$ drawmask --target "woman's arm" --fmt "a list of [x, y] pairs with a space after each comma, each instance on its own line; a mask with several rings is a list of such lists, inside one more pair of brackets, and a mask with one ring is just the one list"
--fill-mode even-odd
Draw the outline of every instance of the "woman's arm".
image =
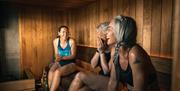
[[104, 74], [109, 74], [110, 70], [109, 72], [109, 67], [107, 61], [107, 60], [104, 53], [100, 53], [100, 61], [102, 68]]
[[108, 85], [108, 91], [117, 91], [117, 84], [118, 82], [116, 78], [116, 74], [114, 65], [112, 65], [110, 77]]
[[53, 40], [53, 44], [55, 57], [55, 62], [57, 62], [61, 60], [61, 58], [59, 54], [58, 53], [58, 47], [57, 49], [58, 42], [58, 38], [57, 38]]
[[148, 66], [146, 61], [148, 60], [144, 60], [143, 54], [142, 56], [141, 54], [143, 53], [138, 53], [136, 49], [135, 51], [130, 52], [129, 57], [129, 61], [132, 71], [133, 78], [134, 90], [137, 91], [147, 91], [147, 90], [148, 83], [147, 85], [148, 78], [148, 74], [147, 76], [148, 72], [147, 68]]
[[75, 58], [76, 56], [76, 44], [74, 40], [72, 39], [68, 40], [70, 41], [71, 51], [71, 55], [70, 56], [66, 56], [61, 58], [63, 60], [70, 60]]
[[91, 60], [91, 65], [94, 69], [97, 65], [99, 60], [99, 54], [100, 53], [96, 52]]

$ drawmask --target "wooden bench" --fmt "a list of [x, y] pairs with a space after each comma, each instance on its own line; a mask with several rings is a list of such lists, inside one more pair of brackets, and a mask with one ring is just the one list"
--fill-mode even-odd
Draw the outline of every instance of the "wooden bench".
[[[171, 80], [172, 64], [172, 59], [157, 57], [151, 56], [151, 60], [157, 72], [158, 79], [160, 87], [165, 90], [162, 91], [170, 91], [171, 87], [170, 89], [171, 85]], [[91, 47], [79, 46], [77, 48], [78, 52], [77, 55], [77, 59], [80, 59], [84, 61], [82, 62], [90, 63], [90, 61], [96, 51], [96, 48]]]
[[[172, 61], [171, 59], [156, 57], [151, 57], [152, 62], [156, 69], [158, 77], [159, 83], [161, 87], [162, 89], [163, 87], [163, 91], [170, 91], [171, 81], [171, 75], [172, 65]], [[77, 48], [78, 52], [77, 50], [77, 57], [76, 64], [81, 67], [87, 70], [91, 70], [92, 69], [90, 63], [90, 61], [96, 51], [96, 48], [91, 47], [79, 46]], [[63, 77], [62, 80], [61, 85], [65, 91], [67, 91], [72, 80], [73, 80], [76, 73], [75, 73], [73, 74], [72, 74], [66, 77]], [[97, 71], [97, 72], [101, 69], [96, 69]]]
[[0, 90], [3, 91], [35, 91], [35, 80], [30, 70], [28, 69], [25, 70], [25, 74], [27, 78], [28, 79], [19, 80], [15, 81], [11, 81], [5, 82], [0, 83]]

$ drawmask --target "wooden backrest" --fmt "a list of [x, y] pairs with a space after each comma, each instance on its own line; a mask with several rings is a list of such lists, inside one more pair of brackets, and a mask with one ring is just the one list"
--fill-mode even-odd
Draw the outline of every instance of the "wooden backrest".
[[91, 59], [95, 53], [96, 52], [96, 48], [90, 47], [81, 46], [77, 46], [77, 59], [83, 60], [89, 63], [90, 63]]
[[[171, 81], [172, 64], [172, 59], [171, 59], [156, 57], [151, 56], [151, 59], [152, 63], [154, 66], [157, 72], [158, 78], [158, 80], [160, 84], [161, 88], [165, 89], [165, 91], [170, 91]], [[90, 64], [89, 65], [91, 59], [96, 51], [96, 48], [82, 46], [78, 46], [77, 49], [77, 59], [78, 59], [82, 60], [77, 63], [82, 66], [84, 68], [89, 70], [91, 69]]]
[[[172, 66], [172, 59], [165, 58], [155, 57], [151, 56], [151, 60], [157, 71], [160, 72], [168, 74], [171, 74]], [[84, 61], [90, 63], [91, 59], [95, 53], [96, 52], [96, 48], [91, 47], [79, 46], [77, 48], [77, 59], [83, 60]]]

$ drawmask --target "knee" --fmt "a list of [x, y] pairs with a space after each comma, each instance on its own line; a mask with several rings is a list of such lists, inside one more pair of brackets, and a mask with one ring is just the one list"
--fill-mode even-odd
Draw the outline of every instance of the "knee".
[[86, 76], [87, 75], [83, 72], [79, 72], [79, 74], [78, 72], [75, 78], [81, 80], [83, 80]]
[[57, 76], [61, 76], [61, 71], [59, 70], [55, 70], [54, 75]]
[[49, 70], [48, 75], [52, 75], [54, 71], [53, 70]]

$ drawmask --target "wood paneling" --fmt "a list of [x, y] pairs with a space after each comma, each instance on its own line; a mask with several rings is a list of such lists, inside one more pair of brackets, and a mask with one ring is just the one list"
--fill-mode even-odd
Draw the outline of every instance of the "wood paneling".
[[162, 18], [161, 20], [162, 15], [161, 11], [162, 12], [161, 8], [162, 10], [161, 6], [162, 8], [162, 0], [153, 0], [152, 3], [152, 9], [153, 7], [152, 12], [152, 29], [151, 33], [152, 31], [151, 36], [152, 34], [151, 38], [152, 36], [151, 40], [152, 38], [151, 45], [151, 55], [152, 53], [155, 57], [156, 56], [160, 55], [161, 41], [161, 22]]
[[70, 36], [74, 38], [78, 45], [86, 46], [91, 47], [96, 47], [96, 26], [100, 23], [107, 21], [109, 21], [114, 17], [118, 15], [124, 15], [129, 16], [135, 19], [137, 23], [138, 33], [137, 37], [137, 41], [151, 56], [155, 56], [167, 58], [172, 58], [172, 21], [173, 23], [172, 16], [173, 11], [172, 8], [172, 4], [173, 0], [104, 0], [98, 0], [95, 2], [79, 8], [72, 9], [68, 11], [54, 11], [54, 9], [49, 8], [49, 9], [41, 7], [42, 8], [29, 8], [31, 9], [26, 8], [21, 10], [20, 17], [20, 34], [21, 56], [21, 69], [30, 68], [37, 79], [42, 74], [42, 68], [46, 65], [52, 60], [53, 56], [53, 50], [52, 41], [57, 35], [57, 30], [58, 26], [65, 25], [69, 26], [70, 30]]
[[[70, 28], [74, 31], [76, 31], [76, 33], [72, 34], [77, 40], [78, 45], [82, 45], [92, 47], [96, 47], [96, 32], [95, 27], [100, 23], [105, 21], [109, 21], [114, 17], [118, 15], [124, 15], [129, 16], [135, 19], [136, 21], [138, 30], [137, 41], [150, 55], [155, 56], [168, 58], [172, 58], [172, 12], [173, 14], [172, 8], [172, 4], [173, 0], [105, 0], [107, 1], [101, 0], [97, 0], [96, 2], [81, 8], [71, 10], [70, 12], [77, 12], [75, 13], [71, 13], [74, 18], [75, 21], [72, 20], [74, 23], [69, 24], [69, 27], [73, 26], [75, 28]], [[71, 22], [71, 19], [67, 21]], [[88, 34], [86, 33], [90, 33], [90, 35]]]
[[143, 37], [143, 43], [142, 43], [145, 50], [149, 53], [150, 53], [150, 49], [151, 37], [151, 26], [152, 28], [151, 22], [151, 18], [152, 4], [152, 0], [144, 0], [144, 4], [142, 5], [144, 5], [143, 10], [143, 34], [142, 39]]
[[58, 18], [59, 14], [55, 12], [50, 9], [49, 10], [37, 9], [22, 9], [20, 13], [19, 21], [20, 25], [19, 24], [20, 38], [21, 57], [21, 70], [23, 73], [24, 69], [31, 69], [36, 78], [37, 79], [41, 77], [43, 67], [44, 67], [53, 60], [53, 46], [52, 42], [55, 37], [56, 37], [57, 33], [58, 25], [60, 26], [58, 23]]
[[26, 79], [28, 80], [24, 80], [12, 81], [0, 83], [1, 90], [4, 91], [34, 91], [35, 89], [35, 79]]
[[180, 32], [180, 5], [179, 7], [180, 2], [179, 0], [175, 0], [173, 4], [174, 4], [173, 10], [174, 10], [173, 16], [174, 14], [173, 21], [174, 19], [173, 26], [174, 35], [173, 40], [174, 38], [173, 45], [174, 43], [173, 48], [174, 48], [173, 51], [174, 49], [173, 55], [174, 53], [173, 60], [173, 64], [172, 79], [172, 89], [170, 90], [175, 91], [180, 91], [180, 84], [179, 86], [180, 82], [180, 70], [179, 72], [180, 66], [179, 67], [180, 63], [180, 42], [179, 38], [180, 40], [180, 34], [179, 36]]
[[52, 8], [56, 10], [63, 11], [75, 8], [81, 7], [89, 4], [96, 1], [97, 0], [1, 0], [2, 3], [10, 3], [12, 5], [16, 5], [14, 6], [20, 7], [22, 8], [31, 6], [36, 7]]
[[160, 55], [163, 57], [171, 57], [172, 55], [172, 43], [173, 45], [172, 40], [172, 18], [173, 16], [172, 12], [173, 14], [172, 9], [172, 0], [162, 0], [162, 21], [161, 25], [162, 23], [161, 30], [161, 46]]

